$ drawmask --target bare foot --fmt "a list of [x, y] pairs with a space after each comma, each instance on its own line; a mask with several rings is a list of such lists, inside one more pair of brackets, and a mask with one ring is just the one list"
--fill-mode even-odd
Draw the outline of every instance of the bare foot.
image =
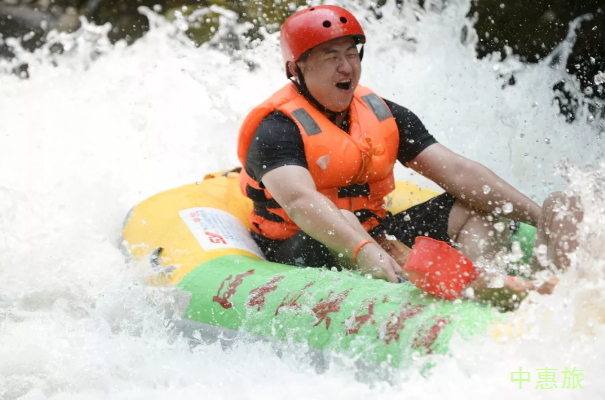
[[529, 291], [536, 291], [541, 294], [551, 294], [559, 280], [556, 277], [551, 279], [539, 286], [537, 286], [534, 282], [518, 276], [509, 276], [503, 277], [502, 287], [489, 287], [489, 280], [484, 275], [472, 283], [469, 287], [473, 289], [475, 299], [493, 304], [494, 306], [503, 308], [507, 310], [516, 308], [521, 301], [528, 295]]
[[536, 286], [533, 282], [529, 282], [532, 287], [528, 289], [530, 290], [534, 290], [541, 294], [552, 294], [556, 285], [557, 285], [559, 281], [560, 280], [556, 278], [552, 278], [545, 282], [540, 286]]

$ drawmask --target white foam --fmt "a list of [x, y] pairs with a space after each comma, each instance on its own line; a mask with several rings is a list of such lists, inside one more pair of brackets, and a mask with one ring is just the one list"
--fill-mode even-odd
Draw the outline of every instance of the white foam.
[[[238, 128], [247, 111], [285, 83], [275, 34], [241, 56], [230, 57], [206, 45], [196, 49], [176, 28], [159, 20], [148, 35], [130, 47], [112, 46], [103, 38], [104, 28], [89, 26], [60, 40], [70, 44], [64, 55], [20, 55], [30, 63], [30, 79], [22, 80], [5, 72], [0, 73], [0, 282], [0, 399], [88, 399], [219, 398], [223, 399], [340, 398], [462, 398], [483, 393], [493, 399], [536, 398], [537, 394], [551, 398], [605, 398], [605, 386], [600, 376], [605, 369], [603, 326], [595, 322], [603, 316], [602, 232], [603, 166], [585, 174], [572, 168], [569, 173], [575, 189], [586, 198], [587, 217], [583, 225], [584, 247], [574, 257], [579, 271], [566, 274], [552, 297], [532, 296], [515, 316], [532, 329], [523, 337], [500, 345], [489, 337], [454, 341], [452, 357], [441, 357], [427, 380], [414, 370], [401, 373], [401, 382], [393, 386], [379, 383], [372, 387], [359, 382], [350, 368], [336, 366], [321, 375], [290, 358], [280, 359], [265, 345], [247, 345], [225, 352], [214, 344], [193, 349], [167, 332], [163, 317], [150, 296], [169, 301], [170, 296], [139, 285], [140, 272], [126, 264], [116, 245], [124, 216], [132, 205], [159, 191], [201, 179], [206, 173], [236, 165], [235, 145]], [[549, 190], [565, 188], [565, 180], [554, 177], [553, 166], [566, 157], [580, 167], [600, 157], [604, 147], [584, 110], [574, 125], [566, 124], [553, 100], [552, 85], [563, 78], [575, 84], [563, 69], [551, 69], [546, 62], [526, 67], [512, 57], [503, 63], [495, 56], [476, 61], [472, 23], [464, 18], [470, 3], [458, 0], [440, 14], [407, 7], [403, 15], [388, 3], [379, 22], [362, 16], [369, 14], [351, 5], [369, 34], [362, 81], [380, 94], [413, 110], [442, 144], [484, 164], [539, 201]], [[584, 390], [554, 389], [545, 394], [535, 389], [536, 368], [584, 369]], [[532, 372], [532, 384], [519, 390], [509, 375], [520, 367]], [[517, 84], [502, 91], [506, 79], [498, 76], [514, 70]], [[470, 31], [466, 44], [460, 42], [462, 26]], [[398, 178], [408, 178], [410, 172], [397, 168]], [[259, 67], [250, 72], [247, 62], [254, 61]]]

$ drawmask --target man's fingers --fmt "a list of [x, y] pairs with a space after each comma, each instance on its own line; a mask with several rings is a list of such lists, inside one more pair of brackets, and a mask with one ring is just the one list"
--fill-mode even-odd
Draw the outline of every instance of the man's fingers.
[[394, 283], [399, 283], [400, 281], [399, 277], [397, 277], [403, 275], [403, 271], [395, 260], [391, 260], [390, 264], [391, 266], [390, 273], [388, 274], [389, 278], [390, 281]]
[[396, 240], [388, 240], [384, 242], [389, 245], [387, 246], [383, 245], [383, 247], [387, 252], [397, 263], [401, 265], [405, 264], [411, 250], [406, 246], [402, 243]]
[[394, 269], [388, 269], [390, 270], [386, 271], [385, 272], [389, 281], [393, 283], [398, 283], [399, 281], [397, 278], [397, 276], [393, 270]]
[[401, 267], [396, 260], [392, 260], [391, 264], [393, 269], [394, 270], [396, 274], [403, 274], [403, 271]]

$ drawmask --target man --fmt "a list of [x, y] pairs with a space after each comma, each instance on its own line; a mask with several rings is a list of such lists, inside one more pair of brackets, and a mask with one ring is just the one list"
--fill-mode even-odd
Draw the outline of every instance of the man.
[[[255, 204], [251, 215], [252, 235], [270, 261], [301, 266], [357, 268], [365, 274], [395, 282], [405, 273], [402, 268], [416, 236], [424, 235], [453, 244], [474, 263], [490, 259], [509, 241], [508, 228], [500, 232], [494, 229], [496, 208], [506, 207], [509, 218], [536, 225], [541, 217], [542, 208], [512, 187], [484, 166], [458, 155], [437, 142], [429, 133], [417, 116], [404, 107], [382, 98], [359, 84], [365, 36], [361, 26], [351, 13], [337, 6], [316, 6], [297, 12], [286, 21], [281, 32], [281, 48], [287, 76], [291, 82], [250, 113], [242, 125], [238, 142], [238, 155], [244, 167], [241, 177], [242, 190]], [[447, 192], [402, 213], [392, 216], [386, 212], [383, 198], [394, 188], [393, 168], [396, 160], [438, 184]], [[489, 275], [484, 275], [471, 285], [478, 297], [490, 297], [503, 290], [513, 294], [521, 294], [537, 288], [542, 294], [551, 292], [556, 280], [539, 287], [523, 279], [507, 279], [499, 289], [489, 289]]]

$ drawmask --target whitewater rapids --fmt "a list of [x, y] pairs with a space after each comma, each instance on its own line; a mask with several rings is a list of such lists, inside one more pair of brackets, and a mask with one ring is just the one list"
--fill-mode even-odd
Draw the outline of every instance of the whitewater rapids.
[[[605, 399], [605, 281], [604, 277], [605, 167], [599, 164], [604, 150], [598, 124], [584, 107], [573, 125], [567, 124], [553, 99], [552, 85], [565, 78], [571, 88], [578, 85], [562, 65], [551, 67], [549, 58], [536, 65], [523, 65], [512, 56], [503, 61], [496, 55], [478, 61], [474, 49], [478, 37], [466, 16], [470, 1], [458, 0], [439, 12], [408, 6], [401, 13], [390, 1], [382, 10], [384, 17], [377, 22], [370, 13], [347, 4], [359, 18], [368, 36], [361, 83], [417, 113], [437, 140], [455, 151], [484, 164], [540, 203], [549, 191], [566, 189], [581, 194], [587, 214], [582, 226], [582, 248], [573, 255], [574, 269], [562, 276], [554, 296], [531, 295], [511, 320], [530, 329], [521, 338], [500, 342], [488, 336], [466, 341], [454, 337], [451, 356], [434, 356], [436, 366], [424, 378], [418, 369], [395, 371], [392, 382], [365, 382], [347, 359], [338, 361], [321, 374], [295, 354], [279, 357], [266, 344], [244, 344], [225, 351], [218, 344], [191, 348], [185, 340], [174, 335], [158, 307], [147, 300], [156, 289], [143, 286], [144, 272], [126, 263], [118, 247], [122, 221], [131, 206], [158, 192], [199, 180], [207, 173], [238, 165], [235, 149], [238, 128], [247, 112], [286, 82], [275, 33], [246, 51], [227, 54], [208, 44], [197, 49], [180, 30], [182, 23], [169, 24], [148, 10], [153, 21], [150, 33], [130, 47], [109, 44], [104, 33], [108, 28], [86, 25], [75, 34], [55, 36], [66, 48], [61, 56], [42, 49], [33, 55], [20, 53], [17, 60], [29, 62], [29, 80], [16, 77], [7, 61], [0, 62], [0, 324], [0, 399], [265, 399], [467, 399], [475, 397], [494, 399]], [[556, 369], [560, 387], [562, 369], [583, 370], [583, 389], [536, 390], [537, 369]], [[532, 373], [530, 384], [511, 383], [511, 373], [521, 368]], [[397, 178], [425, 182], [398, 166]], [[565, 57], [573, 38], [556, 50]], [[517, 84], [505, 86], [512, 72]], [[232, 16], [225, 12], [223, 23], [228, 25]]]

